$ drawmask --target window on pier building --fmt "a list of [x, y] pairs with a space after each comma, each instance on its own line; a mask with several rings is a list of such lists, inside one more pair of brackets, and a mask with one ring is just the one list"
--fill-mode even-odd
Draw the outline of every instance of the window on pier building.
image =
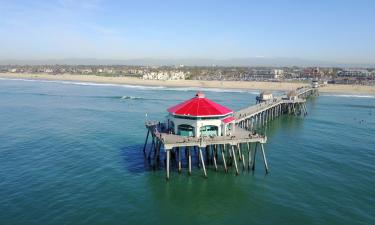
[[216, 126], [211, 125], [208, 125], [204, 126], [200, 128], [200, 132], [201, 136], [210, 136], [215, 135], [213, 136], [218, 136], [218, 127]]
[[182, 124], [177, 126], [178, 130], [178, 135], [192, 137], [190, 136], [195, 136], [195, 131], [194, 133], [195, 128], [193, 126], [186, 124]]

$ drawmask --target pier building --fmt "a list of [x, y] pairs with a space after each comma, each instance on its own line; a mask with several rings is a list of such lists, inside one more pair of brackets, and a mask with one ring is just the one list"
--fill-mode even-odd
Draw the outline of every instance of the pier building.
[[215, 136], [222, 136], [227, 134], [234, 129], [234, 123], [233, 110], [219, 104], [205, 97], [204, 92], [198, 92], [195, 97], [172, 107], [168, 108], [169, 115], [168, 118], [168, 127], [172, 133], [182, 136], [192, 137]]
[[268, 91], [265, 91], [261, 92], [259, 96], [256, 97], [256, 101], [257, 105], [259, 103], [268, 101], [273, 99], [273, 96], [272, 92]]

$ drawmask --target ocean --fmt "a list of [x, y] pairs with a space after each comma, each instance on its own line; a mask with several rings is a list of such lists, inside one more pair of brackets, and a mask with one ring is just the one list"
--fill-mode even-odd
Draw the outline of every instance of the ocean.
[[[185, 167], [181, 175], [173, 168], [170, 181], [166, 182], [164, 170], [151, 170], [143, 156], [142, 149], [146, 134], [144, 122], [148, 120], [164, 120], [167, 108], [194, 96], [197, 88], [174, 88], [50, 81], [35, 81], [0, 79], [0, 224], [210, 224], [375, 224], [375, 96], [335, 94], [322, 94], [307, 101], [308, 116], [304, 117], [289, 116], [285, 115], [267, 124], [268, 142], [265, 147], [271, 172], [266, 176], [259, 153], [255, 172], [241, 171], [237, 177], [233, 170], [227, 174], [220, 168], [218, 173], [208, 167], [208, 180], [202, 177], [203, 172], [194, 166], [192, 177], [188, 175]], [[257, 91], [206, 89], [206, 97], [235, 110], [254, 103]]]

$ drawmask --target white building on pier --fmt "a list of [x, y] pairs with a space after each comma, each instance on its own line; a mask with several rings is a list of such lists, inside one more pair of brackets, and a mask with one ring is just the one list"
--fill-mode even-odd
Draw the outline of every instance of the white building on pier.
[[170, 130], [177, 135], [194, 137], [209, 136], [222, 136], [229, 135], [234, 128], [235, 124], [235, 120], [233, 116], [233, 111], [230, 109], [206, 98], [202, 92], [198, 92], [194, 98], [169, 108], [168, 109], [169, 114], [167, 123]]

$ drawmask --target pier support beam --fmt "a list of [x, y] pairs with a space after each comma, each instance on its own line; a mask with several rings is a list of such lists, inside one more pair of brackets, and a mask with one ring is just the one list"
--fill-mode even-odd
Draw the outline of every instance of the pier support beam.
[[258, 142], [257, 144], [256, 142], [255, 147], [253, 151], [255, 152], [253, 152], [252, 165], [252, 170], [254, 171], [255, 170], [255, 166], [256, 154], [258, 146]]
[[248, 149], [248, 170], [250, 170], [251, 160], [251, 143], [249, 142], [247, 143]]
[[156, 168], [158, 162], [161, 145], [162, 143], [159, 141], [157, 141], [157, 145], [154, 152], [153, 157], [153, 169], [157, 169]]
[[192, 164], [191, 155], [191, 151], [189, 146], [187, 146], [188, 156], [188, 174], [191, 175], [192, 173]]
[[169, 180], [170, 176], [170, 149], [166, 149], [166, 179]]
[[146, 147], [149, 135], [150, 131], [149, 128], [147, 132], [146, 138], [143, 149], [144, 155], [145, 153]]
[[241, 144], [238, 144], [237, 146], [239, 149], [239, 153], [241, 156], [240, 160], [242, 161], [243, 169], [245, 169], [245, 160], [243, 152], [241, 148]]
[[214, 145], [213, 148], [213, 159], [215, 170], [216, 172], [218, 168], [217, 167], [216, 155], [217, 153], [217, 145]]
[[178, 156], [178, 172], [181, 173], [182, 169], [181, 154], [180, 148], [178, 146], [176, 149]]
[[224, 149], [225, 147], [224, 143], [222, 146], [221, 144], [221, 152], [224, 168], [225, 172], [229, 172], [228, 171], [226, 163], [225, 154], [224, 150], [226, 149]]
[[239, 173], [237, 163], [236, 157], [234, 149], [234, 145], [231, 145], [231, 149], [233, 157], [234, 165], [235, 163], [236, 175], [240, 174]]
[[262, 152], [264, 163], [265, 168], [266, 172], [267, 175], [269, 170], [268, 168], [267, 159], [266, 158], [264, 149], [263, 144], [260, 144]]
[[203, 155], [201, 147], [199, 147], [199, 153], [200, 157], [203, 170], [205, 178], [206, 177], [207, 178], [206, 168], [205, 167], [205, 163], [203, 157]]

